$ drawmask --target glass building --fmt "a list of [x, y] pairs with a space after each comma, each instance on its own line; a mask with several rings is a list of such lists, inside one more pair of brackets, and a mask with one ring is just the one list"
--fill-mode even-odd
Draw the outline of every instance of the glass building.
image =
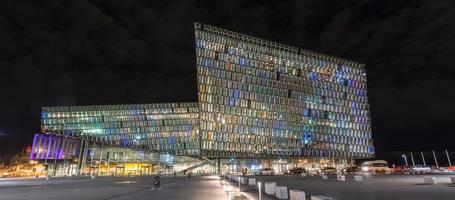
[[88, 140], [128, 147], [136, 147], [144, 149], [148, 151], [159, 152], [176, 155], [182, 155], [195, 156], [200, 154], [198, 129], [199, 123], [198, 107], [197, 103], [166, 103], [164, 104], [111, 105], [95, 106], [48, 107], [44, 107], [41, 114], [41, 131], [47, 133], [55, 133], [61, 135], [84, 138]]
[[[267, 165], [278, 168], [278, 172], [292, 166], [320, 166], [346, 164], [348, 159], [370, 158], [374, 155], [368, 99], [366, 73], [364, 64], [281, 44], [207, 25], [195, 23], [195, 38], [198, 96], [198, 102], [153, 104], [52, 107], [44, 107], [41, 114], [41, 133], [35, 136], [30, 160], [72, 160], [66, 165], [74, 165], [67, 170], [79, 174], [83, 172], [103, 174], [150, 173], [165, 171], [181, 172], [201, 168], [207, 164], [223, 171], [238, 171], [242, 166], [253, 170]], [[66, 159], [60, 151], [65, 148], [71, 159]], [[54, 174], [59, 166], [55, 165]]]
[[365, 68], [363, 64], [317, 53], [273, 42], [206, 25], [195, 23], [199, 105], [200, 111], [200, 131], [202, 155], [217, 158], [235, 157], [248, 158], [293, 157], [370, 158], [374, 153], [371, 130]]

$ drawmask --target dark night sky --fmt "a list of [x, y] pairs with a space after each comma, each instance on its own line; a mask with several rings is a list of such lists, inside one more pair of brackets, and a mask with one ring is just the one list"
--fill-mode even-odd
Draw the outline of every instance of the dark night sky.
[[299, 47], [366, 63], [368, 72], [369, 96], [372, 111], [373, 135], [378, 152], [397, 150], [455, 149], [454, 119], [455, 109], [455, 68], [453, 64], [455, 56], [455, 1], [402, 0], [372, 1], [345, 0], [341, 1], [223, 1], [179, 1], [81, 0], [52, 0], [38, 1], [9, 0], [0, 2], [0, 149], [2, 153], [17, 151], [32, 142], [32, 136], [39, 128], [41, 106], [145, 103], [192, 101], [197, 101], [193, 23], [197, 21]]

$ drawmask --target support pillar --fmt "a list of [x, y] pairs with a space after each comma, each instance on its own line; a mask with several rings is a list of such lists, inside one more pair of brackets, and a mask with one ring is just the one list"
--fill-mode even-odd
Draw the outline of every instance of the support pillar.
[[57, 160], [59, 155], [60, 147], [61, 143], [64, 138], [65, 137], [61, 137], [59, 141], [58, 140], [57, 150], [56, 157], [55, 155], [54, 162], [54, 167], [53, 176], [56, 176], [57, 164]]
[[125, 148], [124, 154], [123, 159], [124, 157], [123, 173], [123, 176], [125, 176], [126, 169], [127, 159], [128, 148]]
[[101, 145], [100, 156], [99, 158], [98, 169], [97, 176], [101, 175], [100, 174], [102, 162], [103, 150], [104, 145], [102, 142]]
[[81, 168], [81, 172], [83, 172], [85, 169], [86, 161], [87, 161], [88, 145], [88, 141], [86, 140], [84, 140], [84, 147], [83, 156]]
[[[78, 176], [81, 175], [82, 163], [84, 151], [84, 141], [85, 140], [81, 139], [79, 150], [79, 152], [77, 162], [77, 170], [76, 168], [77, 172], [76, 173]], [[58, 156], [58, 153], [57, 154]]]
[[217, 158], [217, 172], [220, 176], [221, 174], [221, 159], [219, 158]]
[[91, 153], [92, 155], [90, 157], [90, 175], [93, 175], [94, 173], [93, 171], [92, 173], [92, 168], [94, 171], [93, 162], [93, 158], [95, 155], [95, 141], [93, 141], [92, 144], [91, 149]]
[[107, 175], [110, 175], [110, 159], [112, 155], [111, 151], [112, 147], [112, 143], [111, 145], [110, 143], [109, 148], [107, 155]]

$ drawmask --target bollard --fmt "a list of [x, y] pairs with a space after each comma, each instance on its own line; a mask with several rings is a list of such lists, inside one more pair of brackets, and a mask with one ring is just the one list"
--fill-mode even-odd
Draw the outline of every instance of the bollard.
[[354, 180], [358, 182], [362, 182], [363, 180], [363, 176], [355, 175], [354, 178]]
[[455, 184], [455, 177], [450, 177], [451, 179], [452, 184]]
[[328, 176], [327, 175], [323, 175], [321, 176], [323, 180], [327, 180], [328, 178]]
[[288, 199], [288, 194], [287, 187], [285, 186], [277, 186], [275, 187], [275, 191], [276, 195], [275, 196], [279, 199]]
[[275, 182], [265, 182], [264, 187], [265, 185], [265, 193], [270, 195], [275, 194], [275, 190], [276, 184]]
[[436, 179], [435, 177], [425, 177], [424, 179], [424, 183], [429, 184], [437, 184]]
[[50, 176], [48, 176], [50, 175], [46, 176], [45, 180], [50, 180]]
[[304, 172], [300, 174], [302, 178], [303, 177], [306, 177], [308, 175]]
[[337, 178], [338, 181], [340, 181], [344, 182], [346, 180], [344, 175], [338, 175]]
[[96, 177], [93, 175], [91, 175], [91, 179], [95, 179]]
[[256, 185], [256, 178], [249, 178], [248, 180], [248, 184], [251, 185]]
[[241, 184], [247, 185], [248, 183], [248, 178], [246, 177], [242, 177], [240, 178]]
[[289, 190], [290, 192], [290, 200], [306, 200], [306, 196], [304, 191], [296, 189]]
[[258, 193], [259, 199], [260, 200], [262, 200], [262, 196], [261, 187], [261, 182], [258, 182], [258, 189], [259, 195]]
[[315, 195], [313, 196], [312, 194], [311, 199], [312, 200], [335, 200], [333, 198], [321, 195]]

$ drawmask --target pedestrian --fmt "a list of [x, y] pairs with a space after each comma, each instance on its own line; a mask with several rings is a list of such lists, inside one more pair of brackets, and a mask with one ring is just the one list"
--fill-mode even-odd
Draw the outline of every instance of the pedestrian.
[[154, 181], [154, 188], [151, 189], [161, 189], [160, 182], [160, 178], [157, 174], [157, 176], [155, 176]]

